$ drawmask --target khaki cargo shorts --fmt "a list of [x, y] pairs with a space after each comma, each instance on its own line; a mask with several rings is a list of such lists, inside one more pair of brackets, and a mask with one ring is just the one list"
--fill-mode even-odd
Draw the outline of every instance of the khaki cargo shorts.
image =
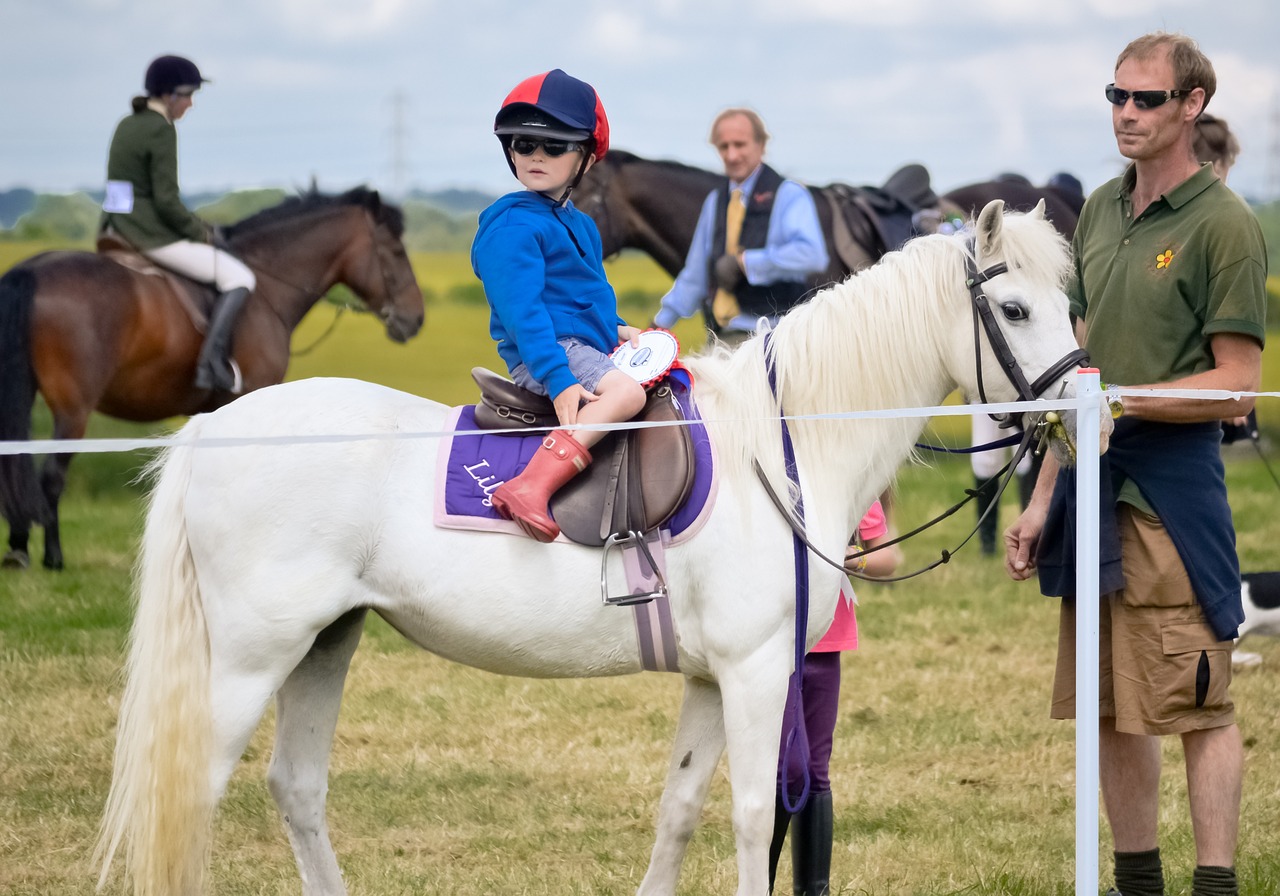
[[[1234, 706], [1228, 692], [1232, 674], [1231, 653], [1234, 641], [1218, 641], [1206, 622], [1177, 551], [1158, 518], [1123, 503], [1117, 508], [1126, 588], [1103, 597], [1100, 609], [1100, 718], [1115, 717], [1117, 731], [1133, 734], [1166, 735], [1225, 726], [1234, 723]], [[1075, 718], [1075, 601], [1063, 600], [1051, 716], [1058, 719]]]

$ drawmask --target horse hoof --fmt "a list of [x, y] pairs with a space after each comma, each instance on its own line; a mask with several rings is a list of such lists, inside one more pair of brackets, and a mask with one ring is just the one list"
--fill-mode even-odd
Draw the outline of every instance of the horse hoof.
[[64, 569], [64, 565], [63, 560], [59, 557], [52, 558], [46, 555], [43, 561], [43, 566], [47, 569], [53, 571], [60, 571]]
[[30, 557], [26, 551], [10, 550], [0, 560], [0, 568], [21, 570], [29, 568], [30, 564]]

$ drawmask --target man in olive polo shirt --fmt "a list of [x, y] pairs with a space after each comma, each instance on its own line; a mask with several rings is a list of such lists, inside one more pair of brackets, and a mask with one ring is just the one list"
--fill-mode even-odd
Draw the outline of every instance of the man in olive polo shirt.
[[[1229, 692], [1232, 640], [1243, 617], [1234, 535], [1220, 456], [1221, 420], [1248, 413], [1254, 400], [1129, 396], [1101, 466], [1100, 573], [1100, 775], [1103, 799], [1114, 842], [1116, 889], [1123, 896], [1153, 896], [1165, 892], [1157, 835], [1161, 735], [1179, 735], [1186, 760], [1190, 811], [1196, 850], [1193, 896], [1233, 896], [1239, 891], [1234, 870], [1244, 753]], [[1132, 162], [1123, 175], [1101, 186], [1086, 200], [1074, 239], [1075, 278], [1069, 289], [1079, 339], [1107, 382], [1131, 387], [1252, 392], [1260, 387], [1265, 315], [1266, 255], [1260, 229], [1249, 208], [1193, 155], [1196, 121], [1216, 90], [1213, 66], [1188, 37], [1158, 32], [1132, 41], [1117, 59], [1114, 83], [1106, 87], [1119, 151]], [[1007, 571], [1018, 581], [1038, 571], [1042, 593], [1063, 597], [1052, 716], [1075, 717], [1074, 477], [1047, 458], [1028, 510], [1005, 533]]]

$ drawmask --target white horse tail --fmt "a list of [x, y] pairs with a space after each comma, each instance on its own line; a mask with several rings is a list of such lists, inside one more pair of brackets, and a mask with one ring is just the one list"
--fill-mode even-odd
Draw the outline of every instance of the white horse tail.
[[[124, 845], [126, 874], [133, 882], [135, 896], [201, 893], [206, 871], [215, 801], [211, 781], [213, 727], [210, 706], [210, 651], [207, 625], [187, 533], [184, 508], [194, 449], [179, 447], [166, 450], [147, 469], [160, 474], [151, 494], [142, 548], [135, 572], [135, 609], [119, 716], [113, 774], [94, 861], [102, 863], [98, 889], [105, 884], [116, 852]], [[198, 421], [184, 428], [183, 435], [193, 435]]]

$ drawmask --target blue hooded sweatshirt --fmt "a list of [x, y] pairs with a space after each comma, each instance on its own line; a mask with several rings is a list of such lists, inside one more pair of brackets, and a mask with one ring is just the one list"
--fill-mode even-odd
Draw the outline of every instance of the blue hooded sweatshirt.
[[618, 327], [626, 323], [618, 316], [616, 296], [604, 273], [600, 235], [592, 219], [568, 203], [557, 209], [549, 198], [530, 190], [504, 195], [481, 213], [471, 255], [473, 270], [482, 282], [491, 309], [490, 330], [498, 351], [511, 372], [522, 362], [552, 398], [577, 382], [558, 339], [573, 337], [608, 354], [618, 346]]

